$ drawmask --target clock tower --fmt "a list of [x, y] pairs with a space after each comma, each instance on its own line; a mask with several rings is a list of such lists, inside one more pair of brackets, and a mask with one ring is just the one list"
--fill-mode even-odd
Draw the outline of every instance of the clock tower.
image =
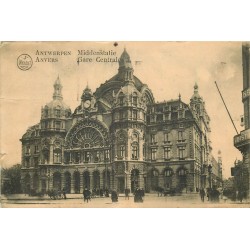
[[87, 86], [89, 85], [87, 85], [83, 92], [82, 96], [81, 97], [81, 102], [82, 110], [90, 109], [91, 107], [91, 102], [93, 95], [91, 89]]

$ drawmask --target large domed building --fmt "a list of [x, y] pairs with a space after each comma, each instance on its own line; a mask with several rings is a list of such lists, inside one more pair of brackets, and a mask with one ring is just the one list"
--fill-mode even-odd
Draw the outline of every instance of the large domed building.
[[22, 184], [24, 192], [45, 192], [52, 189], [57, 190], [65, 189], [67, 193], [81, 193], [85, 187], [98, 191], [106, 189], [110, 190], [114, 189], [122, 193], [127, 188], [133, 192], [136, 187], [143, 188], [147, 193], [161, 189], [178, 191], [196, 191], [200, 188], [215, 184], [219, 185], [221, 181], [221, 165], [214, 161], [211, 153], [212, 149], [209, 137], [210, 133], [209, 118], [205, 109], [205, 104], [198, 92], [198, 85], [195, 83], [194, 92], [189, 104], [182, 102], [181, 97], [175, 100], [156, 103], [151, 90], [134, 75], [134, 71], [129, 54], [125, 49], [120, 58], [118, 73], [104, 83], [94, 92], [87, 86], [83, 91], [79, 105], [72, 114], [69, 107], [63, 102], [62, 85], [58, 76], [54, 85], [53, 100], [42, 108], [40, 123], [29, 128], [22, 138]]

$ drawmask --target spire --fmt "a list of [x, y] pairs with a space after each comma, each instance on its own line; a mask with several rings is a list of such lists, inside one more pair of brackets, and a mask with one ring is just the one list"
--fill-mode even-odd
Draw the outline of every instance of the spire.
[[133, 69], [130, 57], [126, 50], [126, 48], [124, 48], [124, 50], [119, 60], [119, 68], [118, 70], [120, 78], [126, 81], [132, 81], [133, 79]]
[[90, 88], [89, 89], [88, 81], [86, 87], [83, 91], [83, 95], [82, 93], [81, 99], [85, 100], [89, 99], [90, 100], [92, 96], [92, 92]]
[[179, 92], [179, 96], [177, 97], [179, 97], [179, 101], [181, 101], [181, 94]]
[[62, 88], [62, 86], [60, 81], [59, 74], [54, 84], [54, 88], [53, 99], [56, 100], [63, 100], [63, 97], [61, 92]]
[[198, 86], [197, 82], [195, 82], [194, 89], [194, 94], [198, 94]]
[[196, 83], [195, 81], [194, 89], [194, 93], [192, 97], [191, 96], [191, 100], [197, 99], [198, 100], [202, 100], [202, 98], [199, 94], [197, 81]]
[[130, 56], [129, 55], [126, 50], [126, 48], [124, 48], [124, 50], [119, 60], [119, 70], [123, 68], [128, 69], [133, 69], [131, 62]]

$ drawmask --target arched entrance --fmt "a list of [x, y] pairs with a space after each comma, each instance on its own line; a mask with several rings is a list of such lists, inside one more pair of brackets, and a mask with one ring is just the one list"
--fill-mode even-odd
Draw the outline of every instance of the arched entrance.
[[53, 189], [56, 190], [61, 190], [61, 174], [59, 172], [55, 172], [53, 175]]
[[110, 183], [111, 185], [111, 175], [109, 170], [106, 171], [105, 169], [103, 172], [103, 189], [105, 189], [107, 188], [109, 191], [111, 187]]
[[133, 169], [131, 172], [131, 191], [134, 192], [137, 186], [138, 188], [139, 186], [139, 170], [137, 169]]
[[73, 175], [74, 183], [74, 192], [76, 193], [80, 193], [80, 173], [77, 171], [75, 171]]
[[172, 185], [172, 181], [173, 171], [171, 168], [167, 167], [168, 168], [165, 168], [163, 172], [164, 184], [164, 188], [167, 189], [171, 189]]
[[99, 171], [94, 171], [93, 174], [93, 188], [98, 189], [100, 189], [100, 175]]
[[83, 174], [83, 187], [86, 188], [90, 189], [90, 175], [88, 171], [85, 171]]
[[177, 188], [178, 186], [179, 191], [183, 191], [185, 189], [186, 192], [187, 190], [187, 169], [183, 168], [180, 168], [177, 172], [178, 180], [178, 184]]
[[35, 173], [33, 177], [33, 190], [36, 192], [38, 192], [39, 186], [39, 178], [37, 173]]
[[31, 178], [30, 174], [26, 174], [24, 178], [24, 191], [26, 194], [30, 194], [31, 188]]
[[150, 172], [151, 189], [151, 190], [155, 191], [158, 190], [159, 184], [159, 171], [156, 169], [152, 169]]
[[64, 175], [65, 180], [65, 184], [64, 188], [66, 193], [71, 193], [71, 174], [69, 172], [65, 172]]

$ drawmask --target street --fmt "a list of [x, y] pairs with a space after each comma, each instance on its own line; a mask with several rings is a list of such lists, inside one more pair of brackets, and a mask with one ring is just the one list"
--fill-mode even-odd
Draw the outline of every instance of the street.
[[6, 196], [2, 195], [1, 200], [1, 207], [4, 208], [59, 208], [128, 208], [193, 208], [224, 208], [228, 207], [233, 208], [250, 207], [250, 202], [244, 200], [242, 203], [238, 202], [233, 202], [229, 200], [222, 200], [218, 203], [210, 203], [206, 198], [204, 204], [201, 200], [199, 194], [190, 194], [184, 194], [180, 196], [166, 196], [158, 197], [157, 194], [146, 194], [143, 203], [134, 203], [134, 197], [130, 195], [129, 200], [125, 200], [124, 195], [119, 196], [118, 202], [112, 203], [111, 198], [103, 197], [104, 198], [98, 197], [94, 198], [88, 203], [83, 201], [81, 194], [67, 194], [67, 198], [65, 201], [64, 199], [52, 200], [47, 196], [43, 197], [36, 197], [26, 196], [22, 194]]

